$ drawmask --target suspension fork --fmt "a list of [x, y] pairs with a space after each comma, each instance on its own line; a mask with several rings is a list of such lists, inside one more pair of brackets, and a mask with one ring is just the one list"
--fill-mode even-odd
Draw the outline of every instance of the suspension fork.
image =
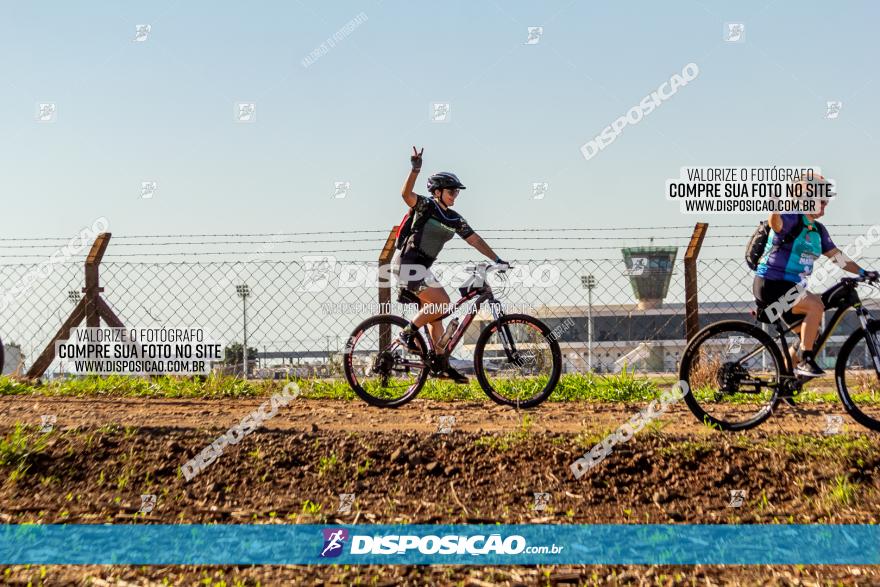
[[[519, 355], [515, 347], [514, 340], [509, 328], [509, 325], [505, 323], [499, 329], [499, 333], [505, 353], [509, 361], [515, 362], [519, 359]], [[489, 302], [490, 310], [495, 321], [505, 316], [501, 307], [501, 303], [492, 298]]]
[[873, 361], [876, 373], [880, 376], [880, 352], [878, 352], [877, 343], [872, 331], [871, 324], [872, 320], [869, 312], [860, 304], [855, 307], [857, 314], [863, 330], [864, 330], [866, 342]]

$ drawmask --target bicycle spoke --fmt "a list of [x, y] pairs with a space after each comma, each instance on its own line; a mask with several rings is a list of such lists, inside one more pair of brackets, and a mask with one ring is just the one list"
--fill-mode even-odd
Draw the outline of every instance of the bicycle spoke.
[[547, 395], [547, 390], [554, 376], [558, 377], [558, 367], [553, 345], [549, 339], [543, 335], [538, 324], [524, 320], [504, 322], [500, 327], [496, 326], [488, 333], [483, 349], [479, 356], [480, 367], [485, 383], [496, 397], [506, 403], [513, 405], [529, 402]]
[[850, 414], [862, 424], [875, 430], [880, 430], [880, 378], [875, 367], [871, 351], [867, 342], [863, 331], [858, 331], [842, 347], [837, 366], [838, 384], [843, 388], [839, 390], [846, 407]]
[[710, 421], [723, 428], [738, 429], [750, 427], [766, 417], [779, 386], [784, 368], [775, 352], [771, 351], [772, 340], [762, 332], [747, 323], [729, 322], [705, 329], [689, 346], [682, 367], [682, 377], [686, 379], [690, 388], [689, 406], [703, 420]]
[[374, 405], [387, 406], [399, 405], [411, 399], [418, 391], [427, 376], [427, 366], [421, 354], [410, 350], [397, 341], [403, 319], [387, 316], [379, 316], [364, 322], [356, 331], [347, 348], [346, 374], [354, 390], [363, 398]]

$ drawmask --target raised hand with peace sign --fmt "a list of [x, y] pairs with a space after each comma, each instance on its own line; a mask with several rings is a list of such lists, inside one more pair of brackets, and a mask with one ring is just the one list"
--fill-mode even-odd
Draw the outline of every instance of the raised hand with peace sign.
[[415, 146], [413, 146], [413, 154], [410, 158], [413, 172], [417, 173], [421, 170], [422, 164], [422, 155], [425, 149], [417, 150]]

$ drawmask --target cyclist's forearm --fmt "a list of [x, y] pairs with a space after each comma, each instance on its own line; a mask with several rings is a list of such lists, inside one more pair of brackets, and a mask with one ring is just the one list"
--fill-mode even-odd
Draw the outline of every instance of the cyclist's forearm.
[[861, 268], [858, 264], [851, 260], [850, 260], [845, 263], [844, 269], [850, 273], [859, 274]]
[[477, 234], [473, 234], [465, 240], [481, 253], [494, 261], [499, 258], [489, 245]]
[[848, 272], [856, 274], [860, 272], [861, 268], [857, 263], [847, 256], [844, 252], [837, 248], [835, 248], [824, 254], [828, 257], [840, 268]]
[[409, 174], [402, 191], [402, 197], [409, 207], [413, 207], [417, 201], [413, 189], [418, 176], [418, 171], [413, 170]]

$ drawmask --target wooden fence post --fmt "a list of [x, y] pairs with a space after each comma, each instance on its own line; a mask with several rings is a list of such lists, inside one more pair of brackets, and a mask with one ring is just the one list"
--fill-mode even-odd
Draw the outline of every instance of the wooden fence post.
[[[391, 281], [387, 278], [388, 272], [381, 269], [390, 264], [395, 251], [395, 239], [399, 226], [394, 226], [391, 230], [381, 251], [379, 257], [379, 281], [378, 298], [380, 313], [386, 313], [390, 311], [391, 293]], [[380, 326], [380, 335], [379, 348], [384, 350], [390, 343], [390, 327], [386, 323]]]
[[101, 261], [111, 238], [111, 233], [99, 233], [85, 261], [85, 286], [82, 290], [84, 296], [79, 302], [66, 320], [27, 372], [26, 377], [30, 379], [40, 378], [55, 357], [55, 348], [56, 342], [67, 340], [71, 331], [85, 320], [87, 327], [99, 327], [102, 318], [109, 327], [123, 327], [123, 323], [115, 314], [100, 294], [104, 291], [100, 286], [99, 275], [99, 269]]
[[697, 223], [695, 227], [688, 246], [684, 261], [685, 279], [685, 333], [689, 342], [699, 330], [698, 290], [697, 260], [709, 223]]

